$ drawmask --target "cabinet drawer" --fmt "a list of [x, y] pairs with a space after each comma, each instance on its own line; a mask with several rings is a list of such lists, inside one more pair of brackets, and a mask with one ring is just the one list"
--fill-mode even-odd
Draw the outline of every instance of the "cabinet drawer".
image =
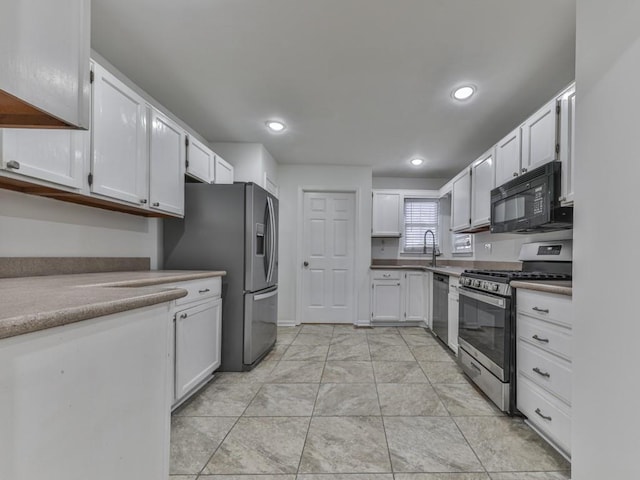
[[572, 333], [570, 329], [519, 313], [517, 315], [517, 334], [519, 340], [528, 342], [543, 350], [560, 356], [569, 361], [572, 359]]
[[518, 289], [517, 294], [517, 311], [532, 316], [571, 326], [573, 322], [573, 316], [572, 301], [571, 297], [560, 295], [541, 292]]
[[397, 270], [373, 270], [373, 280], [400, 280], [401, 276], [401, 272]]
[[221, 277], [211, 277], [213, 278], [208, 278], [186, 282], [182, 282], [175, 285], [176, 287], [184, 289], [188, 291], [187, 296], [180, 298], [175, 301], [177, 305], [183, 305], [189, 303], [221, 296]]
[[517, 357], [516, 362], [519, 375], [525, 375], [536, 384], [544, 388], [569, 404], [571, 403], [571, 387], [572, 379], [571, 364], [555, 356], [541, 350], [522, 341], [519, 341], [517, 347]]
[[531, 382], [525, 377], [518, 375], [517, 409], [527, 416], [530, 422], [567, 454], [570, 455], [571, 449], [571, 422], [570, 409]]

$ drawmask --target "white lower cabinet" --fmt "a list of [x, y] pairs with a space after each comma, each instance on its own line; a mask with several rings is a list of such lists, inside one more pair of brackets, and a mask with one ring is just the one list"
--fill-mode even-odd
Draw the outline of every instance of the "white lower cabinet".
[[0, 478], [15, 480], [63, 480], [87, 478], [94, 480], [133, 479], [148, 480], [167, 479], [169, 474], [170, 390], [172, 367], [170, 363], [171, 303], [163, 304], [101, 317], [0, 340], [0, 474]]
[[426, 284], [428, 284], [427, 274], [421, 271], [379, 270], [372, 270], [371, 322], [413, 322], [427, 322], [427, 305], [428, 301]]
[[569, 458], [571, 454], [571, 396], [572, 374], [572, 332], [573, 314], [571, 297], [548, 293], [517, 289], [517, 315], [516, 326], [517, 338], [516, 355], [517, 377], [517, 408], [527, 417], [527, 421], [544, 437]]
[[175, 300], [175, 349], [174, 353], [175, 373], [173, 399], [173, 409], [185, 401], [210, 379], [213, 372], [220, 367], [221, 359], [221, 329], [222, 321], [221, 277], [214, 277], [175, 284], [175, 287], [182, 288], [188, 291], [188, 296]]
[[459, 280], [458, 277], [453, 276], [449, 276], [448, 314], [448, 345], [457, 356], [458, 348], [459, 315], [459, 301], [458, 284]]

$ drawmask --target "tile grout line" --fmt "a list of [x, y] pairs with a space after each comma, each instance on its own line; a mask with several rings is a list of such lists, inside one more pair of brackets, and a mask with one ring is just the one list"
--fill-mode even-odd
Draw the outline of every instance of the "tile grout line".
[[[256, 382], [261, 384], [249, 401], [241, 414], [237, 418], [232, 426], [222, 440], [214, 450], [200, 471], [196, 476], [196, 480], [198, 480], [205, 470], [215, 454], [220, 448], [231, 432], [235, 427], [257, 395], [264, 386], [266, 382]], [[279, 358], [272, 370], [276, 368], [281, 361]], [[289, 344], [283, 353], [283, 357], [286, 351], [290, 345]], [[297, 336], [299, 332], [294, 336], [294, 341]], [[251, 381], [249, 384], [252, 385]], [[276, 344], [277, 346], [277, 339]]]

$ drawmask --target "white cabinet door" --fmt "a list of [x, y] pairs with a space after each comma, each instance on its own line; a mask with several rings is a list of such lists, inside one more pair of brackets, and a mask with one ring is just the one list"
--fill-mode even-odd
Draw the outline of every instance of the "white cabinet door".
[[156, 210], [179, 215], [184, 215], [184, 181], [185, 159], [185, 133], [177, 124], [153, 108], [151, 115], [149, 167], [150, 175], [150, 208]]
[[95, 63], [93, 89], [94, 97], [92, 131], [93, 143], [91, 161], [91, 171], [92, 175], [91, 192], [134, 204], [145, 205], [148, 201], [148, 107], [143, 99], [122, 82], [99, 65]]
[[64, 480], [90, 478], [94, 480], [133, 479], [167, 479], [169, 474], [170, 370], [169, 359], [171, 318], [167, 304], [128, 311], [0, 340], [0, 407], [2, 428], [0, 432], [0, 478], [10, 480]]
[[556, 159], [556, 153], [557, 113], [556, 109], [557, 103], [555, 99], [549, 102], [529, 118], [525, 122], [522, 126], [522, 148], [521, 173], [525, 173], [530, 170]]
[[495, 185], [495, 155], [493, 147], [491, 150], [480, 157], [477, 161], [472, 164], [472, 180], [471, 189], [472, 193], [471, 206], [471, 226], [475, 228], [488, 225], [490, 224], [490, 213], [491, 209], [490, 201], [491, 191]]
[[214, 153], [202, 143], [190, 136], [187, 143], [187, 166], [186, 171], [187, 175], [207, 183], [213, 183], [214, 179]]
[[176, 313], [176, 329], [175, 336], [176, 344], [175, 359], [176, 363], [175, 372], [175, 395], [177, 402], [208, 378], [220, 365], [221, 357], [220, 343], [221, 335], [221, 310], [222, 300], [218, 299]]
[[214, 177], [216, 184], [232, 184], [234, 181], [234, 170], [233, 166], [217, 155], [215, 155]]
[[372, 291], [372, 321], [391, 321], [396, 322], [400, 320], [403, 307], [403, 298], [401, 288], [401, 282], [398, 280], [374, 280]]
[[425, 321], [425, 283], [424, 279], [425, 275], [421, 272], [406, 272], [405, 275], [404, 287], [405, 295], [405, 308], [404, 319], [407, 321]]
[[448, 346], [457, 354], [458, 349], [459, 311], [459, 298], [457, 292], [448, 294]]
[[561, 97], [561, 113], [560, 136], [559, 142], [560, 146], [559, 158], [562, 163], [562, 189], [561, 200], [563, 204], [570, 205], [574, 202], [575, 153], [575, 114], [576, 96], [575, 87], [574, 87]]
[[495, 155], [496, 163], [495, 168], [496, 170], [495, 185], [499, 186], [512, 179], [520, 174], [521, 156], [521, 129], [518, 127], [502, 139], [496, 145], [496, 150]]
[[1, 157], [1, 168], [7, 171], [64, 186], [79, 189], [82, 185], [83, 177], [83, 160], [88, 153], [89, 137], [89, 132], [62, 130], [26, 129], [0, 129]]
[[[30, 0], [26, 1], [4, 1], [0, 3], [0, 16], [2, 23], [0, 30], [0, 102], [4, 106], [3, 113], [8, 113], [7, 106], [16, 104], [14, 98], [7, 97], [4, 92], [25, 102], [23, 106], [34, 106], [33, 115], [25, 116], [42, 118], [40, 122], [31, 123], [18, 115], [4, 115], [0, 123], [5, 126], [32, 125], [70, 125], [88, 129], [90, 118], [89, 60], [90, 50], [90, 0], [53, 1], [49, 0]], [[48, 114], [43, 116], [37, 109]]]
[[468, 230], [471, 224], [471, 178], [470, 169], [467, 168], [454, 179], [452, 191], [451, 218], [451, 226], [453, 231], [464, 231]]
[[401, 195], [398, 193], [373, 192], [372, 217], [372, 236], [384, 236], [397, 237], [401, 236], [400, 226], [401, 204]]

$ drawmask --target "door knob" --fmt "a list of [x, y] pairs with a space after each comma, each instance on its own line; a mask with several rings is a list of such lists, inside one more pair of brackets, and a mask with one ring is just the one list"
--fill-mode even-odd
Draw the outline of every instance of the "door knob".
[[308, 267], [309, 266], [309, 262], [308, 261], [304, 261], [303, 264], [304, 267]]

